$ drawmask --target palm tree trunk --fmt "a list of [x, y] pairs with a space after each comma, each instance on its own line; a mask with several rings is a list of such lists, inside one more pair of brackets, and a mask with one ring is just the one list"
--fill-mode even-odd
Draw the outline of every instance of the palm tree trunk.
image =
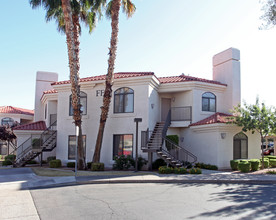
[[93, 162], [96, 163], [100, 162], [100, 156], [101, 152], [102, 142], [104, 131], [106, 121], [108, 117], [109, 108], [111, 100], [112, 92], [112, 87], [114, 75], [114, 71], [115, 63], [117, 48], [118, 37], [119, 27], [119, 13], [121, 4], [121, 0], [114, 0], [112, 1], [111, 12], [111, 18], [112, 20], [111, 25], [112, 29], [110, 45], [109, 51], [108, 68], [108, 72], [107, 72], [105, 84], [106, 84], [103, 99], [103, 105], [101, 108], [101, 112], [99, 128], [96, 143], [95, 149], [93, 157]]
[[[75, 43], [75, 35], [76, 27], [74, 30], [70, 0], [61, 0], [62, 2], [62, 7], [64, 15], [65, 25], [66, 38], [68, 53], [69, 62], [70, 74], [71, 87], [72, 97], [73, 117], [75, 125], [76, 127], [77, 125], [81, 131], [81, 117], [80, 106], [81, 108], [80, 101], [80, 96], [79, 75], [79, 63], [78, 54], [79, 48], [78, 50], [79, 43], [77, 46]], [[79, 169], [83, 169], [85, 168], [85, 164], [82, 157], [79, 157], [78, 163], [78, 167]], [[84, 149], [81, 147], [79, 147], [79, 149]]]

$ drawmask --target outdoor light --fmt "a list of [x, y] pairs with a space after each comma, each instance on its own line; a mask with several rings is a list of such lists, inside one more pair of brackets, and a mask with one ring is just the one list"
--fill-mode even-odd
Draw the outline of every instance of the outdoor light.
[[154, 108], [154, 104], [151, 104], [151, 108], [153, 109]]
[[226, 135], [226, 133], [221, 133], [221, 139], [225, 139]]

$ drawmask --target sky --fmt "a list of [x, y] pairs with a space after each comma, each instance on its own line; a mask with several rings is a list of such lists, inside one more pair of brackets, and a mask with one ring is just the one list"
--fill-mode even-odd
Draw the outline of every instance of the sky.
[[[136, 6], [136, 13], [129, 20], [121, 11], [119, 27], [119, 39], [117, 55], [115, 66], [115, 72], [153, 71], [158, 76], [176, 76], [183, 73], [191, 76], [212, 79], [212, 56], [231, 47], [239, 49], [241, 53], [241, 91], [242, 100], [252, 105], [255, 101], [257, 96], [269, 106], [276, 106], [276, 100], [274, 93], [276, 81], [276, 61], [273, 55], [276, 50], [276, 28], [261, 31], [259, 28], [263, 21], [259, 18], [263, 14], [261, 2], [258, 0], [132, 0]], [[60, 81], [69, 79], [69, 74], [67, 50], [65, 35], [61, 34], [57, 31], [57, 26], [54, 20], [46, 23], [44, 8], [35, 9], [31, 8], [28, 0], [0, 0], [1, 11], [0, 16], [1, 25], [0, 44], [0, 79], [1, 83], [0, 106], [12, 106], [30, 109], [34, 108], [35, 77], [37, 71], [43, 71], [58, 72]], [[110, 21], [104, 17], [98, 23], [96, 28], [90, 35], [86, 26], [82, 26], [82, 34], [80, 38], [80, 77], [86, 77], [107, 74], [107, 67], [108, 51], [111, 30]]]

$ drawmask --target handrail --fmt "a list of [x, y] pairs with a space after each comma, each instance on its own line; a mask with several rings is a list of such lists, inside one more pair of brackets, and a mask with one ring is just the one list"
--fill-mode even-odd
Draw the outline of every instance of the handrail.
[[13, 154], [14, 156], [14, 153], [28, 141], [33, 138], [31, 137], [33, 136], [30, 137], [20, 145], [13, 150], [10, 154]]
[[[172, 146], [173, 146], [176, 154], [175, 156], [179, 157], [175, 159], [191, 162], [189, 163], [195, 163], [197, 161], [197, 157], [189, 151], [182, 147], [178, 145], [169, 139], [165, 137], [163, 137], [165, 141], [166, 145], [168, 143]], [[192, 160], [192, 161], [189, 160], [189, 156]], [[167, 150], [171, 155], [172, 153], [168, 151], [168, 148]], [[182, 158], [179, 158], [180, 157]]]
[[170, 109], [167, 115], [166, 119], [162, 132], [162, 137], [165, 137], [169, 126], [170, 126], [171, 122], [171, 109]]

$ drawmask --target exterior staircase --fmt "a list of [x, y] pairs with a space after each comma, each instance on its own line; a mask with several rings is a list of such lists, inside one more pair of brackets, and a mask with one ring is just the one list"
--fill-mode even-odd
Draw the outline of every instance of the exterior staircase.
[[52, 130], [52, 124], [50, 127], [43, 131], [39, 138], [33, 138], [32, 136], [29, 138], [23, 143], [18, 147], [16, 148], [12, 154], [16, 154], [16, 158], [13, 165], [15, 167], [21, 167], [25, 166], [27, 162], [33, 160], [44, 152], [49, 152], [53, 150], [56, 146], [56, 142], [57, 132], [56, 130]]
[[158, 157], [162, 158], [165, 162], [173, 167], [180, 167], [184, 166], [188, 163], [193, 164], [197, 161], [197, 157], [190, 152], [170, 140], [166, 138], [167, 131], [171, 123], [171, 111], [169, 111], [167, 118], [165, 122], [157, 122], [152, 132], [151, 132], [147, 130], [147, 131], [142, 132], [142, 139], [144, 139], [144, 141], [142, 141], [142, 151], [145, 152], [154, 152], [156, 153]]

